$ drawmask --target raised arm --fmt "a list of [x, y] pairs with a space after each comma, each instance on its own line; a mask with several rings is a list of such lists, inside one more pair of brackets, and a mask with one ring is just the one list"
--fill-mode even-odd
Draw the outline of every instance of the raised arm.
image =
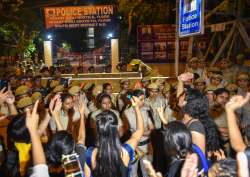
[[226, 105], [226, 110], [229, 133], [230, 141], [232, 148], [237, 152], [242, 152], [245, 150], [246, 146], [246, 145], [243, 140], [240, 130], [237, 124], [236, 116], [235, 111], [247, 103], [250, 99], [250, 93], [247, 93], [246, 97], [240, 96], [239, 95], [232, 97], [228, 103]]
[[85, 107], [83, 102], [81, 100], [79, 104], [80, 119], [80, 123], [78, 137], [78, 143], [81, 144], [85, 145], [86, 132], [85, 129], [85, 121], [84, 117], [85, 113]]
[[63, 127], [61, 121], [61, 116], [60, 112], [61, 110], [62, 104], [61, 100], [60, 95], [57, 95], [53, 98], [52, 99], [49, 106], [50, 112], [55, 121], [57, 129], [57, 131], [63, 130]]
[[177, 98], [179, 98], [179, 97], [184, 91], [184, 84], [191, 84], [191, 82], [194, 77], [195, 76], [191, 73], [187, 72], [188, 73], [184, 73], [179, 76], [178, 77], [177, 93]]
[[144, 132], [144, 127], [143, 120], [140, 109], [138, 105], [139, 100], [138, 99], [138, 98], [133, 96], [132, 100], [131, 98], [132, 106], [134, 107], [136, 114], [136, 131], [132, 134], [131, 138], [126, 142], [129, 144], [135, 149], [136, 148], [138, 143]]
[[37, 130], [38, 130], [38, 127], [39, 117], [37, 113], [38, 101], [37, 101], [34, 106], [33, 110], [30, 110], [26, 112], [26, 126], [28, 129], [30, 134], [32, 145], [32, 150], [33, 164], [35, 165], [42, 164], [46, 164], [45, 156], [44, 153], [42, 145], [40, 139], [40, 137]]
[[168, 118], [166, 114], [164, 114], [164, 108], [162, 104], [161, 106], [157, 108], [157, 111], [161, 120], [161, 122], [164, 124], [162, 125], [167, 125], [168, 123]]
[[37, 101], [34, 106], [33, 110], [28, 110], [26, 113], [26, 126], [29, 131], [31, 139], [32, 147], [33, 166], [33, 171], [30, 177], [49, 177], [48, 167], [46, 164], [46, 160], [39, 134], [37, 130], [38, 128], [39, 116], [37, 113], [38, 101]]
[[6, 102], [7, 103], [10, 114], [11, 115], [17, 115], [18, 113], [16, 107], [14, 103], [15, 103], [15, 97], [12, 92], [10, 86], [8, 88]]

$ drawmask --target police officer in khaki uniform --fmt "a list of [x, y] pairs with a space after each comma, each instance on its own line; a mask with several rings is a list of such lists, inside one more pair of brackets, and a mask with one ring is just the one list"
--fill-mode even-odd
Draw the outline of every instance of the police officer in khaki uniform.
[[130, 101], [129, 100], [127, 97], [129, 90], [130, 83], [128, 79], [122, 79], [120, 82], [121, 91], [120, 92], [117, 96], [116, 106], [119, 112], [121, 113], [125, 110], [127, 105], [128, 105]]
[[165, 170], [164, 157], [164, 153], [162, 147], [163, 147], [161, 131], [162, 127], [162, 123], [157, 109], [160, 107], [166, 107], [164, 98], [161, 96], [159, 96], [159, 88], [157, 84], [156, 83], [152, 83], [148, 86], [149, 92], [149, 96], [145, 101], [145, 105], [146, 105], [150, 108], [151, 118], [155, 128], [152, 132], [151, 137], [152, 137], [153, 155], [153, 164], [157, 171], [159, 171], [163, 172], [164, 168]]
[[165, 101], [163, 97], [159, 95], [159, 87], [156, 83], [152, 83], [148, 86], [149, 92], [149, 96], [150, 97], [146, 98], [145, 103], [152, 111], [152, 115], [153, 121], [154, 124], [156, 129], [160, 129], [161, 127], [161, 121], [159, 115], [157, 111], [157, 107], [158, 108], [162, 106], [165, 107]]
[[197, 79], [194, 81], [194, 88], [198, 89], [200, 92], [204, 93], [206, 87], [206, 83], [205, 79], [204, 79], [201, 77]]
[[[145, 103], [145, 96], [143, 90], [136, 90], [133, 92], [133, 96], [138, 97], [139, 101], [140, 99], [139, 105], [141, 112], [144, 124], [144, 133], [139, 142], [136, 151], [139, 157], [139, 160], [135, 162], [132, 166], [131, 176], [133, 177], [137, 177], [139, 175], [137, 174], [138, 168], [138, 163], [140, 163], [142, 174], [143, 177], [147, 177], [148, 175], [142, 161], [146, 159], [152, 161], [152, 154], [150, 154], [150, 145], [149, 147], [150, 141], [150, 136], [151, 132], [154, 128], [154, 127], [149, 115], [149, 107], [145, 106], [144, 101]], [[136, 129], [136, 115], [135, 111], [133, 107], [128, 107], [124, 112], [127, 121], [129, 125], [129, 129], [132, 134]]]

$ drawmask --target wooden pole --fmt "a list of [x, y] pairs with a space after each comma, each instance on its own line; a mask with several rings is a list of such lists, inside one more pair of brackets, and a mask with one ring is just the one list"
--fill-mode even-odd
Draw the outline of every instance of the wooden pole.
[[206, 20], [211, 16], [218, 10], [223, 6], [225, 5], [223, 4], [225, 4], [227, 0], [225, 0], [217, 6], [204, 17], [204, 21], [208, 21]]
[[216, 32], [215, 32], [212, 37], [209, 44], [208, 48], [204, 56], [204, 59], [207, 59], [207, 57], [209, 53], [209, 52], [211, 49], [213, 45], [214, 40], [217, 34]]
[[233, 49], [234, 44], [236, 39], [237, 33], [234, 33], [233, 36], [233, 38], [228, 51], [227, 56], [228, 60], [230, 58], [232, 49]]
[[193, 47], [194, 37], [192, 36], [190, 37], [189, 38], [188, 50], [187, 59], [188, 59], [192, 58], [193, 54]]
[[245, 29], [245, 28], [241, 22], [237, 22], [237, 27], [243, 40], [248, 48], [249, 50], [250, 48], [250, 39], [248, 34]]
[[176, 78], [179, 74], [179, 2], [180, 4], [179, 0], [176, 0], [176, 34], [175, 49], [175, 72]]
[[230, 40], [232, 36], [235, 31], [235, 25], [237, 24], [234, 24], [229, 32], [226, 37], [226, 38], [223, 42], [219, 50], [213, 60], [211, 64], [209, 65], [212, 66], [213, 66], [219, 58], [227, 45]]

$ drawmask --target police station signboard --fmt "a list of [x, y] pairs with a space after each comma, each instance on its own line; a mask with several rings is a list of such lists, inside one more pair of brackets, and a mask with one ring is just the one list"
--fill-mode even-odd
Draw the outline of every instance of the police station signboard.
[[44, 8], [45, 22], [46, 29], [53, 28], [73, 28], [104, 27], [113, 23], [115, 11], [114, 6], [110, 5], [99, 5], [95, 6], [77, 6], [55, 7], [48, 7]]
[[204, 32], [204, 1], [206, 0], [180, 0], [179, 7], [179, 37], [194, 36], [192, 35], [203, 34]]

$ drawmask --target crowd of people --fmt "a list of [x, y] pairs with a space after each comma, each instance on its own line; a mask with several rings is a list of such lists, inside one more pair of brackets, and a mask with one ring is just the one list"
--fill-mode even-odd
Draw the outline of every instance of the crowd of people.
[[[54, 68], [53, 73], [48, 67], [43, 67], [38, 75], [30, 72], [18, 76], [14, 73], [6, 73], [0, 84], [1, 88], [0, 95], [0, 127], [6, 131], [1, 132], [0, 151], [0, 175], [8, 177], [23, 177], [27, 176], [38, 177], [59, 176], [76, 177], [80, 176], [91, 177], [195, 177], [199, 176], [220, 177], [249, 177], [250, 163], [250, 68], [242, 63], [244, 56], [240, 55], [237, 58], [237, 64], [233, 65], [229, 59], [221, 59], [215, 67], [207, 67], [205, 60], [194, 57], [188, 60], [186, 71], [177, 78], [175, 82], [169, 82], [165, 79], [152, 79], [148, 77], [144, 77], [133, 86], [127, 78], [120, 80], [120, 91], [117, 95], [113, 93], [112, 84], [107, 82], [102, 85], [96, 85], [90, 82], [72, 82], [62, 77], [60, 68]], [[49, 77], [52, 79], [43, 79], [43, 77]]]

